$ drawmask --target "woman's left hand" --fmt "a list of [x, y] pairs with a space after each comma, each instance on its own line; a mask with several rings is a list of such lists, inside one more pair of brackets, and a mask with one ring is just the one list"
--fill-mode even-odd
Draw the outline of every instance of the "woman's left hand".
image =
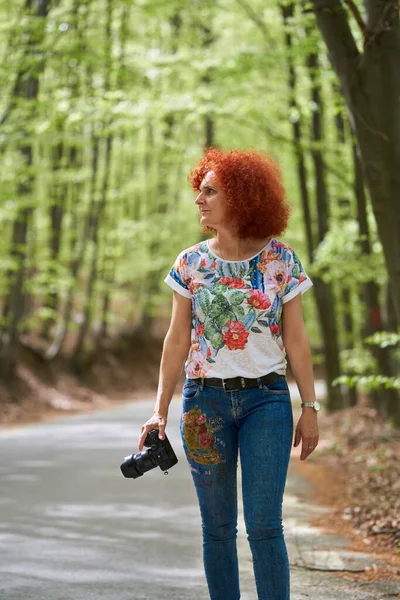
[[295, 435], [294, 447], [298, 446], [302, 439], [302, 448], [300, 458], [300, 460], [305, 460], [313, 451], [318, 446], [319, 434], [317, 414], [312, 407], [309, 409], [305, 409], [300, 418], [297, 425]]

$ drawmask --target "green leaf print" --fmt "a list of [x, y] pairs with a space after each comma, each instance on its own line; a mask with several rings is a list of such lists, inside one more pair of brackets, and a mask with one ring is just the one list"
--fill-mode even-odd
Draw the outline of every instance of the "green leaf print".
[[202, 309], [206, 313], [210, 305], [210, 301], [208, 293], [204, 289], [200, 289], [197, 293], [196, 295], [196, 299], [198, 303], [198, 304]]
[[226, 313], [222, 313], [224, 314], [219, 315], [215, 318], [215, 322], [219, 329], [220, 330], [224, 326], [226, 322], [230, 320], [230, 318]]
[[231, 311], [224, 313], [215, 318], [215, 322], [218, 326], [220, 329], [229, 321], [235, 321], [236, 319], [236, 315]]
[[210, 341], [215, 334], [220, 334], [220, 330], [216, 324], [211, 318], [207, 317], [204, 324], [204, 337]]
[[299, 279], [300, 275], [300, 268], [298, 264], [294, 264], [291, 271], [293, 277], [296, 277], [294, 278]]
[[210, 363], [215, 363], [216, 361], [210, 357], [209, 357], [205, 360]]
[[200, 322], [200, 323], [204, 323], [206, 317], [205, 313], [199, 303], [197, 303], [196, 312], [198, 318]]
[[251, 330], [252, 332], [257, 333], [262, 333], [262, 331], [257, 327], [252, 327]]
[[218, 332], [215, 332], [210, 340], [210, 341], [212, 345], [215, 349], [219, 349], [223, 348], [225, 344], [223, 340], [222, 334]]
[[245, 297], [243, 293], [238, 291], [234, 291], [229, 297], [229, 300], [231, 304], [235, 305], [239, 305], [240, 304], [244, 301]]
[[222, 336], [221, 331], [213, 320], [207, 317], [204, 326], [204, 334], [205, 338], [211, 342], [212, 346], [216, 349], [220, 349], [224, 346], [224, 342]]
[[237, 320], [240, 320], [240, 318], [244, 317], [245, 313], [245, 311], [243, 307], [241, 306], [234, 306], [235, 315]]
[[230, 306], [229, 305], [228, 301], [226, 299], [223, 295], [217, 295], [212, 302], [208, 312], [211, 317], [216, 317], [225, 312], [229, 311]]
[[269, 327], [269, 325], [268, 321], [264, 320], [257, 319], [257, 323], [262, 326]]

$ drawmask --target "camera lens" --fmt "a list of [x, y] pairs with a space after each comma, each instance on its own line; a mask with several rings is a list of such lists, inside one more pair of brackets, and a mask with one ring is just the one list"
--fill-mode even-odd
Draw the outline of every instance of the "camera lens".
[[124, 476], [130, 478], [136, 478], [142, 476], [146, 472], [156, 467], [158, 463], [155, 457], [151, 453], [151, 448], [135, 455], [131, 455], [130, 457], [126, 457], [124, 461], [121, 466], [121, 470]]

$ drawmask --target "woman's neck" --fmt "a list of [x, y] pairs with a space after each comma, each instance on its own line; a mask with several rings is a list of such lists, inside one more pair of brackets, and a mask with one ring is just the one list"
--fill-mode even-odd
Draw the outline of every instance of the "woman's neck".
[[233, 260], [231, 261], [243, 260], [255, 254], [267, 245], [271, 237], [263, 239], [261, 238], [240, 238], [229, 232], [218, 232], [212, 241], [212, 250], [216, 250], [215, 254], [224, 260]]

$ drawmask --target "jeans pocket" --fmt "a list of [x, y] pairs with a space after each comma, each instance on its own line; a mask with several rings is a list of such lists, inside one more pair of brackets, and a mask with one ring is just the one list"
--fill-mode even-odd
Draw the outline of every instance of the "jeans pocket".
[[182, 397], [186, 400], [191, 400], [195, 399], [198, 395], [200, 390], [200, 388], [199, 384], [195, 382], [185, 381], [184, 386], [183, 384]]
[[267, 385], [265, 383], [263, 386], [263, 390], [266, 392], [274, 394], [289, 394], [289, 389], [287, 381], [285, 376], [281, 375], [277, 380]]

